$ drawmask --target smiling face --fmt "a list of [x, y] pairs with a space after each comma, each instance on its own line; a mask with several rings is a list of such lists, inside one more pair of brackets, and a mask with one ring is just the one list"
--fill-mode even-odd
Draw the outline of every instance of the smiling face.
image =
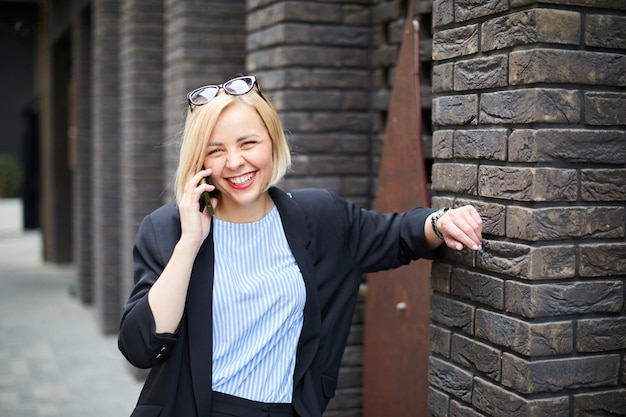
[[256, 221], [266, 215], [272, 204], [267, 188], [273, 173], [272, 142], [268, 132], [261, 118], [252, 107], [244, 103], [236, 102], [223, 110], [210, 136], [204, 160], [204, 166], [213, 170], [211, 181], [221, 193], [217, 213], [218, 218], [234, 222], [245, 222]]

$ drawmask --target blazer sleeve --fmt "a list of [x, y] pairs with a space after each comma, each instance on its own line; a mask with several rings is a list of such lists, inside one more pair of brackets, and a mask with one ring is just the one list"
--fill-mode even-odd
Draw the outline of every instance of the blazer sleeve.
[[427, 245], [424, 229], [425, 222], [430, 214], [437, 210], [421, 207], [417, 207], [403, 213], [380, 213], [376, 211], [365, 209], [351, 202], [342, 202], [349, 227], [348, 234], [349, 247], [353, 257], [363, 272], [373, 272], [396, 268], [422, 258], [433, 260], [436, 256]]
[[124, 308], [121, 320], [118, 341], [119, 349], [130, 363], [139, 368], [150, 368], [163, 362], [167, 359], [176, 339], [176, 335], [168, 333], [157, 334], [155, 320], [148, 302], [148, 292], [163, 270], [169, 259], [164, 253], [163, 242], [167, 240], [159, 232], [158, 240], [152, 216], [147, 216], [140, 225], [133, 248], [134, 287]]
[[299, 195], [299, 199], [306, 208], [307, 215], [314, 219], [317, 235], [332, 239], [331, 245], [339, 244], [347, 246], [353, 260], [362, 272], [373, 272], [395, 268], [421, 258], [434, 259], [438, 257], [428, 246], [424, 232], [424, 225], [427, 218], [435, 209], [417, 207], [403, 213], [381, 213], [374, 210], [367, 210], [356, 204], [341, 197], [331, 190], [309, 190]]

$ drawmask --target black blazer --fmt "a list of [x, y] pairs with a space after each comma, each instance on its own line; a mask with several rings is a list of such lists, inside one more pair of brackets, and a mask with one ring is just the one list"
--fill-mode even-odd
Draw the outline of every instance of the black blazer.
[[[337, 378], [363, 273], [395, 268], [416, 259], [434, 257], [424, 240], [424, 222], [433, 209], [419, 208], [400, 214], [383, 214], [363, 209], [328, 190], [304, 190], [287, 193], [271, 187], [270, 194], [279, 212], [287, 240], [304, 279], [307, 299], [304, 311], [303, 329], [298, 343], [294, 379], [293, 405], [298, 417], [320, 417], [336, 389]], [[171, 203], [146, 216], [138, 231], [133, 252], [135, 286], [124, 309], [118, 340], [119, 348], [130, 363], [140, 368], [152, 368], [132, 416], [193, 417], [209, 417], [211, 407], [212, 361], [212, 288], [214, 249], [212, 231], [203, 244], [195, 261], [188, 289], [185, 311], [176, 334], [156, 334], [154, 320], [148, 302], [148, 291], [168, 262], [181, 233], [179, 215], [175, 204]]]

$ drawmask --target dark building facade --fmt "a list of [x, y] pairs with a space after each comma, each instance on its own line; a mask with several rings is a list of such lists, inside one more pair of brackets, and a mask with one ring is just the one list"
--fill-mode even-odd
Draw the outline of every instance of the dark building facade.
[[[292, 143], [294, 168], [281, 185], [285, 188], [325, 187], [370, 208], [373, 204], [390, 97], [397, 72], [397, 60], [406, 19], [419, 21], [419, 56], [423, 129], [422, 138], [431, 186], [433, 207], [475, 204], [483, 216], [485, 240], [482, 252], [449, 252], [431, 267], [430, 349], [428, 401], [417, 415], [450, 416], [565, 416], [626, 415], [626, 206], [626, 4], [609, 0], [487, 0], [480, 2], [465, 0], [414, 1], [410, 10], [408, 1], [148, 0], [43, 0], [38, 3], [37, 89], [39, 96], [43, 238], [46, 261], [75, 263], [77, 294], [84, 303], [93, 303], [102, 332], [116, 332], [122, 305], [132, 285], [132, 241], [142, 217], [172, 197], [172, 180], [176, 162], [177, 141], [186, 109], [185, 93], [196, 86], [223, 81], [240, 72], [254, 73], [281, 116]], [[362, 408], [363, 396], [372, 395], [362, 383], [365, 290], [345, 355], [338, 391], [326, 415], [375, 417]]]

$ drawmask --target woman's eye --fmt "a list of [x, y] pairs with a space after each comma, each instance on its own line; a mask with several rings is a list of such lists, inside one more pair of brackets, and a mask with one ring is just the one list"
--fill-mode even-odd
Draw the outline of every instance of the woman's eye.
[[215, 148], [217, 149], [210, 149], [207, 154], [207, 155], [212, 156], [210, 155], [214, 155], [222, 151], [220, 150], [222, 149]]

